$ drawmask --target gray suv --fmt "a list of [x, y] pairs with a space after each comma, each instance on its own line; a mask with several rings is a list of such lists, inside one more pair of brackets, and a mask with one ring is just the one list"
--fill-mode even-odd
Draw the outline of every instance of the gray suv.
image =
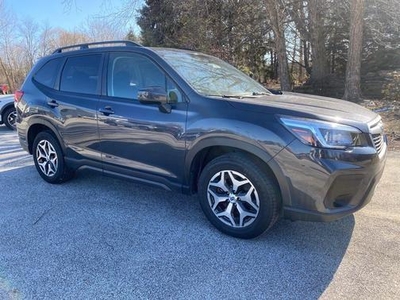
[[353, 213], [369, 202], [384, 169], [387, 147], [380, 116], [355, 104], [335, 99], [289, 93], [275, 94], [230, 65], [214, 57], [197, 52], [175, 49], [149, 48], [127, 41], [116, 41], [75, 45], [58, 49], [53, 54], [42, 59], [34, 66], [16, 95], [17, 123], [18, 134], [22, 147], [32, 155], [39, 175], [49, 183], [61, 183], [71, 178], [76, 170], [83, 166], [106, 174], [160, 187], [168, 190], [198, 195], [202, 209], [211, 223], [224, 233], [241, 238], [254, 238], [267, 230], [281, 217], [297, 220], [327, 221], [337, 219]]

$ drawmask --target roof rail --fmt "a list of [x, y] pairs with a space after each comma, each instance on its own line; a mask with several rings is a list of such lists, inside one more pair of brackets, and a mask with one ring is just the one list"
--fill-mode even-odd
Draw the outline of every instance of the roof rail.
[[117, 41], [112, 41], [94, 42], [79, 44], [68, 46], [58, 48], [51, 54], [61, 53], [65, 51], [65, 50], [70, 51], [75, 50], [79, 50], [93, 48], [104, 46], [104, 47], [114, 45], [124, 45], [128, 47], [142, 47], [142, 45], [138, 44], [138, 43], [126, 40], [115, 40]]

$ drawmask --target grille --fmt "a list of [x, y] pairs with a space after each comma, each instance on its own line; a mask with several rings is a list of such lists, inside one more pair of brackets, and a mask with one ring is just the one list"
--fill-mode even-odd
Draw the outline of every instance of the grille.
[[385, 147], [385, 141], [383, 124], [380, 116], [379, 115], [376, 119], [369, 123], [369, 125], [372, 141], [375, 148], [379, 155], [384, 149]]
[[382, 153], [381, 152], [383, 148], [384, 141], [383, 139], [383, 135], [381, 134], [372, 134], [372, 137], [373, 143], [378, 153]]

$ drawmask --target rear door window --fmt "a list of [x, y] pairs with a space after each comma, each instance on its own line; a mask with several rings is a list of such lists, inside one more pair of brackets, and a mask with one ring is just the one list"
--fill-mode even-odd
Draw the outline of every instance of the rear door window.
[[92, 55], [77, 56], [68, 58], [66, 62], [61, 75], [60, 90], [62, 91], [79, 93], [86, 94], [99, 94], [100, 88], [100, 69], [102, 58], [102, 54]]

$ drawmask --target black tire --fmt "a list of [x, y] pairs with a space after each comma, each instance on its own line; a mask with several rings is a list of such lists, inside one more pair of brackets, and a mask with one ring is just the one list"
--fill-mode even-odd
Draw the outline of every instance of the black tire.
[[36, 168], [40, 176], [47, 182], [55, 184], [64, 182], [72, 178], [74, 173], [65, 163], [63, 153], [58, 141], [57, 140], [50, 131], [43, 131], [38, 134], [35, 139], [33, 145], [33, 157]]
[[16, 119], [16, 109], [13, 107], [8, 107], [4, 112], [3, 117], [3, 121], [6, 126], [10, 129], [12, 130], [16, 130], [16, 123], [15, 125]]
[[[279, 213], [281, 206], [281, 199], [280, 194], [275, 183], [267, 172], [244, 154], [234, 153], [229, 153], [216, 158], [207, 164], [200, 176], [199, 183], [199, 200], [202, 209], [209, 221], [220, 231], [231, 236], [246, 239], [255, 238], [270, 229], [279, 217]], [[236, 187], [236, 192], [233, 182], [237, 181]]]

